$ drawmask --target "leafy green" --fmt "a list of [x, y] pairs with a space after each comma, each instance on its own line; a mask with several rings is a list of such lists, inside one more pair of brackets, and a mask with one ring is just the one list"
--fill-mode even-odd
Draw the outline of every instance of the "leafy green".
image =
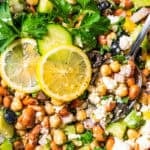
[[66, 145], [66, 150], [75, 150], [75, 146], [72, 142], [68, 142]]
[[106, 45], [103, 45], [100, 49], [100, 53], [102, 56], [105, 52], [109, 52], [110, 51], [110, 47]]
[[1, 20], [0, 21], [0, 52], [3, 52], [6, 47], [17, 37], [17, 35], [13, 30], [11, 27]]
[[120, 62], [120, 63], [124, 63], [126, 60], [125, 56], [121, 54], [120, 54], [113, 56], [113, 60], [116, 60]]
[[4, 22], [10, 25], [12, 25], [12, 20], [11, 15], [9, 10], [9, 6], [7, 1], [3, 1], [5, 2], [1, 2], [0, 5], [0, 19]]
[[29, 14], [26, 16], [25, 17], [22, 23], [21, 36], [24, 37], [31, 37], [39, 39], [47, 33], [47, 22], [46, 17], [42, 16], [44, 15], [36, 14]]
[[95, 11], [88, 10], [84, 10], [83, 13], [85, 15], [83, 19], [79, 28], [75, 28], [72, 32], [74, 39], [75, 44], [83, 48], [87, 51], [88, 51], [95, 48], [97, 45], [97, 36], [106, 32], [107, 31], [108, 31], [110, 23], [109, 19], [108, 19], [105, 17], [100, 16], [99, 12]]
[[122, 103], [128, 103], [129, 99], [129, 97], [125, 97], [121, 98], [122, 97], [117, 97], [116, 100], [117, 102]]
[[93, 138], [92, 133], [91, 131], [86, 131], [85, 133], [81, 134], [80, 140], [84, 143], [82, 144], [87, 144], [92, 142]]
[[88, 5], [91, 0], [77, 0], [77, 1], [82, 7], [83, 8], [84, 8]]

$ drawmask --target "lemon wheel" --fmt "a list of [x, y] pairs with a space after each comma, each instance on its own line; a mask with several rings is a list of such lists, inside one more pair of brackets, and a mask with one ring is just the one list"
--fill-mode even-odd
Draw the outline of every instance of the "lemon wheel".
[[55, 48], [43, 55], [38, 64], [37, 72], [37, 76], [39, 83], [40, 86], [45, 93], [51, 97], [57, 100], [66, 101], [70, 101], [76, 98], [82, 94], [88, 86], [91, 78], [91, 66], [88, 58], [86, 54], [80, 49], [74, 46], [67, 45], [63, 45]]
[[27, 93], [31, 93], [36, 91], [39, 90], [39, 87], [36, 80], [36, 66], [37, 62], [39, 59], [39, 55], [37, 51], [37, 44], [35, 40], [26, 38], [25, 39], [21, 39], [16, 41], [7, 48], [2, 54], [0, 60], [0, 66], [1, 76], [3, 80], [7, 83], [7, 85], [16, 90], [21, 91]]

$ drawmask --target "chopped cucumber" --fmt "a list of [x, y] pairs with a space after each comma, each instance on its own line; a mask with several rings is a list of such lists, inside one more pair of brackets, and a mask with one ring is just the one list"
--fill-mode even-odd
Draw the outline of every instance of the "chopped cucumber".
[[38, 12], [43, 13], [48, 13], [52, 11], [53, 7], [53, 5], [51, 1], [49, 0], [40, 0], [38, 6]]
[[12, 144], [7, 138], [0, 146], [0, 150], [13, 150]]
[[13, 137], [14, 133], [14, 129], [13, 126], [8, 124], [5, 120], [3, 116], [3, 112], [1, 110], [0, 112], [0, 134], [4, 135], [6, 138], [10, 138]]
[[75, 127], [74, 125], [67, 125], [64, 129], [64, 130], [67, 135], [70, 134], [76, 134]]
[[126, 123], [122, 121], [117, 121], [119, 122], [116, 122], [109, 124], [106, 130], [111, 134], [116, 137], [120, 139], [122, 139], [125, 133], [127, 127]]
[[72, 43], [72, 39], [70, 34], [63, 26], [55, 24], [49, 24], [48, 27], [48, 33], [47, 35], [42, 38], [44, 39], [38, 40], [39, 50], [39, 52], [42, 54], [44, 54], [53, 48], [60, 45], [71, 45]]
[[143, 126], [144, 121], [142, 117], [139, 113], [134, 110], [132, 111], [128, 114], [128, 115], [124, 120], [124, 121], [127, 125], [129, 128], [139, 128], [142, 124]]
[[150, 0], [132, 0], [136, 8], [148, 6], [150, 6]]

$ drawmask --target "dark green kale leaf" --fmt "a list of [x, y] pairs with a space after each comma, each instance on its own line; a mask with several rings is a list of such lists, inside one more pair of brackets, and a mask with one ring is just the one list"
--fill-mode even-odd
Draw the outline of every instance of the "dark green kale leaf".
[[46, 34], [48, 30], [47, 29], [47, 18], [42, 15], [35, 13], [37, 14], [29, 14], [25, 16], [23, 22], [22, 20], [21, 36], [24, 37], [30, 37], [39, 39]]
[[82, 144], [87, 144], [92, 142], [93, 140], [92, 132], [90, 131], [86, 131], [85, 133], [81, 134], [80, 140], [84, 143]]
[[83, 8], [84, 8], [88, 5], [91, 0], [77, 0], [77, 1], [82, 7]]
[[10, 13], [9, 6], [7, 1], [4, 1], [0, 2], [0, 19], [4, 22], [10, 25], [14, 24], [12, 22], [11, 14]]

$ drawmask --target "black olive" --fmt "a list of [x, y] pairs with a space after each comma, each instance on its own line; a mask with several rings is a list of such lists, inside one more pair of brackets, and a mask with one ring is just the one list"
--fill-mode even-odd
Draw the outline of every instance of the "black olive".
[[7, 123], [12, 124], [16, 123], [17, 119], [17, 117], [15, 113], [16, 112], [11, 111], [13, 110], [7, 109], [4, 114], [4, 117]]
[[107, 9], [111, 6], [110, 2], [106, 0], [103, 1], [98, 4], [98, 7], [100, 9], [98, 10], [103, 11]]
[[120, 51], [120, 49], [118, 41], [113, 41], [111, 45], [111, 49], [110, 47], [112, 55], [115, 55], [119, 53]]
[[103, 61], [103, 56], [97, 51], [95, 50], [88, 53], [88, 54], [90, 61], [91, 59], [92, 66], [93, 68], [97, 68], [98, 67], [102, 65], [100, 64], [102, 64], [104, 60]]

